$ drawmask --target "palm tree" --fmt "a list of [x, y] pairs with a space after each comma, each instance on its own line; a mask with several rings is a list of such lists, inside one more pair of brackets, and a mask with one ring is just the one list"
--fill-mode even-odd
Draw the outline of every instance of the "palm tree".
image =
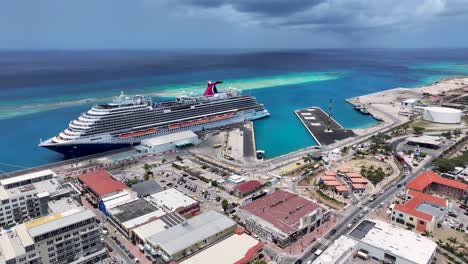
[[431, 231], [425, 230], [423, 234], [424, 236], [428, 237], [432, 237], [433, 236]]
[[459, 243], [459, 242], [456, 237], [449, 237], [447, 240], [453, 245], [455, 245]]
[[436, 242], [436, 243], [438, 246], [442, 246], [444, 243], [445, 242], [441, 239], [438, 239]]
[[303, 159], [304, 163], [308, 163], [312, 162], [313, 159], [311, 154], [307, 154], [307, 155], [303, 157]]

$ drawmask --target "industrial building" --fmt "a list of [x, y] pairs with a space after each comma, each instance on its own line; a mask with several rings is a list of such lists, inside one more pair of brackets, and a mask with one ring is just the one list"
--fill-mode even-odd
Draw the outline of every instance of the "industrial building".
[[438, 223], [442, 221], [447, 209], [448, 204], [445, 199], [433, 196], [423, 193], [411, 190], [409, 190], [404, 204], [396, 204], [393, 209], [391, 220], [403, 225], [408, 228], [412, 229], [414, 228], [417, 232], [424, 233], [425, 231], [432, 232]]
[[156, 193], [146, 197], [145, 199], [150, 202], [159, 207], [164, 209], [167, 213], [172, 212], [176, 212], [182, 215], [194, 215], [200, 210], [200, 206], [199, 202], [188, 196], [176, 189], [171, 188], [166, 190]]
[[142, 140], [140, 145], [136, 148], [140, 151], [143, 152], [160, 153], [168, 151], [187, 146], [196, 144], [200, 142], [197, 135], [191, 130], [186, 130], [188, 131], [183, 131], [164, 135], [147, 139]]
[[120, 205], [108, 210], [108, 218], [114, 225], [118, 229], [128, 238], [130, 237], [130, 231], [134, 228], [161, 217], [167, 213], [164, 210], [143, 199], [137, 199]]
[[406, 186], [407, 189], [419, 192], [428, 193], [440, 193], [444, 195], [462, 200], [465, 200], [468, 195], [468, 185], [464, 183], [439, 176], [438, 174], [431, 171], [425, 171], [420, 174], [409, 182]]
[[457, 124], [461, 122], [462, 112], [461, 110], [447, 107], [425, 107], [424, 109], [423, 116], [423, 120], [436, 123], [449, 124]]
[[439, 137], [423, 135], [424, 136], [412, 137], [408, 137], [406, 140], [408, 145], [410, 145], [427, 148], [434, 149], [438, 149], [442, 143]]
[[50, 170], [43, 170], [0, 180], [0, 226], [11, 226], [41, 216], [49, 214], [49, 202], [55, 200], [65, 197], [75, 197], [77, 194], [75, 190], [66, 186], [62, 186], [56, 178], [56, 174]]
[[0, 231], [0, 263], [10, 264], [23, 263], [28, 263], [32, 264], [36, 263], [45, 264], [54, 263], [63, 264], [67, 263], [74, 264], [96, 263], [99, 260], [108, 255], [101, 242], [99, 230], [95, 221], [96, 217], [91, 210], [79, 209], [73, 209], [66, 212], [51, 215], [43, 217], [18, 225], [11, 229]]
[[233, 234], [237, 226], [235, 222], [221, 213], [214, 211], [208, 211], [192, 218], [182, 223], [160, 232], [147, 238], [148, 247], [150, 247], [149, 256], [151, 256], [153, 261], [158, 261], [158, 263], [169, 263], [183, 259], [214, 243], [223, 239]]
[[194, 255], [183, 261], [179, 264], [205, 264], [209, 263], [224, 264], [245, 264], [252, 263], [258, 259], [261, 251], [262, 251], [264, 243], [259, 241], [244, 233], [240, 234], [235, 234]]
[[364, 220], [349, 233], [348, 237], [353, 239], [358, 242], [355, 248], [357, 256], [365, 259], [370, 258], [386, 263], [403, 264], [430, 264], [435, 254], [437, 246], [435, 242], [418, 234], [379, 220]]
[[160, 232], [170, 228], [183, 222], [187, 220], [178, 214], [179, 213], [173, 212], [173, 213], [169, 213], [162, 216], [156, 219], [151, 219], [147, 222], [134, 228], [130, 230], [130, 236], [129, 240], [133, 243], [137, 245], [144, 245], [149, 252], [152, 248], [146, 242], [147, 238]]
[[316, 204], [309, 200], [296, 194], [281, 190], [277, 190], [271, 194], [262, 197], [242, 206], [238, 210], [237, 215], [248, 231], [256, 234], [263, 239], [274, 243], [284, 248], [304, 235], [314, 230], [329, 219], [330, 213]]
[[138, 195], [138, 197], [142, 198], [161, 191], [164, 189], [155, 181], [153, 180], [149, 180], [147, 181], [143, 181], [132, 185], [131, 187]]

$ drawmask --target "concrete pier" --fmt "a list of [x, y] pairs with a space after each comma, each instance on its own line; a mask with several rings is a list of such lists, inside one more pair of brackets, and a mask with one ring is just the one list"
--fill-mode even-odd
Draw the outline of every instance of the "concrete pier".
[[[324, 112], [321, 108], [317, 107], [310, 107], [294, 111], [296, 115], [306, 128], [312, 136], [318, 145], [329, 145], [341, 140], [351, 137], [355, 136], [355, 133], [351, 130], [343, 128], [339, 123], [332, 118], [329, 120], [328, 114]], [[330, 123], [329, 126], [330, 129], [328, 131], [328, 123]]]

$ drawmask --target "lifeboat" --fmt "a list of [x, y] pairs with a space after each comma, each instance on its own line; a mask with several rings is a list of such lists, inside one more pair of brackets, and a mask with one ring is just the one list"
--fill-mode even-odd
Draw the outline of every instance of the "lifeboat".
[[169, 125], [169, 129], [175, 129], [180, 127], [180, 125], [178, 124], [171, 124], [173, 125]]
[[200, 120], [202, 124], [203, 123], [209, 122], [209, 118], [205, 118]]
[[208, 120], [212, 121], [214, 121], [218, 120], [218, 117], [214, 116], [216, 117], [212, 117]]
[[140, 136], [146, 133], [144, 132], [146, 131], [137, 131], [133, 133], [133, 136]]
[[145, 133], [148, 134], [155, 133], [156, 131], [156, 129], [152, 128], [145, 130]]
[[201, 123], [203, 122], [200, 120], [194, 120], [190, 123], [194, 125]]
[[133, 134], [131, 133], [127, 133], [123, 134], [120, 134], [119, 137], [122, 138], [127, 138], [132, 137]]
[[226, 114], [225, 117], [225, 118], [229, 118], [233, 116], [235, 114], [232, 113], [228, 113], [230, 114]]
[[191, 124], [191, 122], [186, 122], [182, 123], [183, 128], [184, 127], [192, 125]]

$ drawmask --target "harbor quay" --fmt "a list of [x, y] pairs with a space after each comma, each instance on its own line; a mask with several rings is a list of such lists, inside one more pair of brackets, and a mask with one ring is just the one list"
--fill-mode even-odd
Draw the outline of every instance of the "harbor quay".
[[[413, 134], [402, 135], [394, 142], [388, 143], [392, 150], [368, 155], [374, 142], [368, 138], [393, 133], [395, 129], [423, 117], [418, 105], [405, 105], [400, 89], [348, 99], [351, 104], [366, 106], [366, 111], [382, 120], [377, 125], [364, 129], [346, 129], [320, 108], [312, 107], [296, 110], [295, 114], [319, 145], [265, 160], [256, 158], [255, 136], [251, 120], [198, 131], [182, 130], [145, 139], [140, 143], [126, 148], [65, 161], [1, 175], [0, 183], [1, 209], [8, 214], [1, 218], [0, 256], [7, 264], [23, 259], [33, 246], [45, 253], [52, 242], [58, 245], [48, 255], [40, 253], [37, 257], [41, 263], [87, 263], [187, 263], [253, 263], [258, 260], [277, 263], [304, 263], [318, 259], [319, 263], [333, 263], [326, 260], [337, 256], [327, 247], [340, 248], [336, 243], [345, 243], [348, 249], [358, 251], [360, 256], [354, 255], [345, 250], [339, 254], [351, 259], [374, 257], [383, 260], [389, 257], [383, 253], [390, 245], [382, 244], [375, 248], [366, 247], [366, 243], [374, 238], [372, 228], [381, 226], [397, 234], [404, 233], [402, 226], [391, 227], [382, 222], [382, 214], [396, 198], [400, 203], [421, 197], [407, 191], [406, 182], [428, 169], [433, 159], [462, 140], [461, 136], [430, 149], [423, 145], [417, 147], [430, 158], [420, 160], [414, 156], [408, 164], [414, 167], [411, 173], [394, 157], [400, 147], [413, 148], [428, 138], [416, 138]], [[432, 246], [430, 251], [421, 250], [411, 263], [433, 259], [435, 255], [434, 243], [425, 238], [421, 242]], [[466, 185], [457, 184], [457, 196], [451, 197], [455, 204], [465, 199]], [[70, 253], [68, 241], [76, 238], [80, 240], [81, 252]], [[375, 180], [371, 167], [382, 167], [385, 177]], [[430, 142], [438, 142], [439, 131], [437, 126]], [[395, 260], [409, 258], [407, 254], [395, 254]], [[397, 239], [391, 234], [379, 234], [390, 241]], [[228, 250], [225, 259], [220, 258], [219, 250]], [[407, 96], [423, 95], [422, 88]], [[403, 212], [407, 206], [393, 206]], [[404, 232], [419, 232], [424, 229], [419, 227], [414, 230]], [[72, 219], [72, 227], [63, 223]], [[356, 161], [356, 152], [363, 156]], [[370, 229], [361, 232], [361, 226]], [[345, 237], [351, 231], [355, 236]], [[346, 164], [353, 164], [352, 168], [346, 168]], [[379, 220], [367, 219], [380, 216]], [[437, 230], [434, 224], [430, 230]]]

